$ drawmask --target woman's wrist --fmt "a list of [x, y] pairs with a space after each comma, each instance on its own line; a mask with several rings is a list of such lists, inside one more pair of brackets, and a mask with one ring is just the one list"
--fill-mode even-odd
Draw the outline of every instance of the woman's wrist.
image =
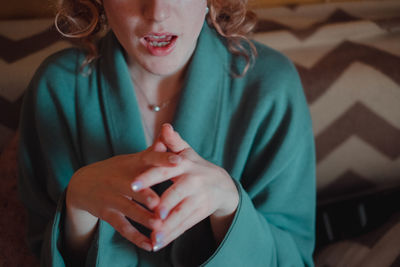
[[218, 245], [222, 241], [231, 225], [237, 209], [239, 201], [239, 194], [235, 185], [231, 179], [230, 181], [231, 185], [227, 195], [227, 197], [223, 197], [220, 207], [212, 214], [211, 214], [209, 218], [214, 237]]
[[[82, 262], [85, 258], [96, 230], [99, 219], [88, 212], [77, 208], [72, 205], [70, 199], [66, 198], [66, 204], [64, 230], [64, 235], [63, 240], [64, 246], [66, 250], [66, 256], [73, 262]], [[68, 194], [68, 188], [67, 191]]]
[[226, 185], [224, 188], [223, 192], [225, 192], [225, 194], [219, 194], [218, 198], [222, 201], [221, 202], [219, 206], [211, 216], [215, 217], [215, 218], [228, 216], [235, 212], [237, 208], [239, 201], [239, 193], [237, 189], [235, 184], [230, 176], [225, 170], [221, 168], [226, 178]]
[[233, 219], [235, 215], [235, 211], [230, 214], [218, 216], [218, 215], [213, 214], [209, 217], [211, 226], [213, 233], [214, 238], [218, 246], [221, 243], [225, 236], [232, 223]]

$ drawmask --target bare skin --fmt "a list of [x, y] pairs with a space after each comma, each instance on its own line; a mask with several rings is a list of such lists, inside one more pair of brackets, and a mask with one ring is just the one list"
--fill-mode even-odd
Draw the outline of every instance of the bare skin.
[[99, 219], [105, 220], [111, 225], [123, 236], [139, 247], [149, 251], [153, 248], [151, 240], [136, 230], [128, 221], [125, 216], [151, 229], [159, 225], [160, 221], [153, 212], [148, 211], [135, 202], [141, 203], [152, 210], [159, 204], [160, 198], [153, 190], [149, 189], [134, 192], [131, 187], [132, 179], [150, 167], [163, 166], [174, 166], [180, 161], [180, 157], [170, 152], [158, 152], [160, 145], [156, 144], [142, 152], [128, 155], [115, 156], [109, 159], [86, 166], [78, 170], [71, 179], [66, 194], [66, 205], [65, 242], [68, 253], [71, 257], [82, 260], [85, 256]]
[[172, 179], [173, 185], [166, 190], [161, 197], [160, 202], [154, 210], [163, 221], [161, 225], [155, 227], [152, 234], [153, 250], [158, 250], [167, 245], [178, 237], [190, 228], [209, 216], [215, 239], [217, 244], [221, 242], [230, 226], [238, 204], [239, 196], [235, 185], [228, 173], [223, 169], [203, 159], [189, 146], [169, 124], [164, 124], [161, 131], [160, 139], [167, 148], [182, 158], [176, 166], [158, 166], [150, 168], [134, 179], [133, 184], [140, 185], [141, 190], [147, 190], [151, 186]]
[[[108, 222], [123, 236], [139, 247], [148, 251], [152, 250], [156, 251], [167, 245], [187, 230], [205, 218], [209, 216], [216, 243], [220, 243], [228, 230], [237, 207], [239, 198], [236, 188], [232, 180], [225, 170], [201, 158], [172, 128], [169, 124], [164, 124], [158, 141], [151, 148], [136, 154], [118, 156], [86, 166], [75, 173], [69, 184], [66, 197], [67, 214], [65, 239], [69, 249], [69, 254], [72, 258], [83, 260], [86, 254], [99, 218]], [[170, 179], [174, 184], [160, 197], [149, 187]], [[150, 239], [140, 233], [126, 220], [125, 216], [153, 230], [152, 234]], [[131, 199], [146, 205], [153, 213], [146, 210], [135, 203]], [[135, 160], [141, 164], [134, 164]]]

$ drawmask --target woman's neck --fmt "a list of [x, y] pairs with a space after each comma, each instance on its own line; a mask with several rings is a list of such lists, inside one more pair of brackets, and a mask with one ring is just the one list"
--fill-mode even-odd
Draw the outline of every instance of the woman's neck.
[[[179, 99], [185, 73], [184, 72], [185, 68], [173, 74], [164, 76], [152, 74], [141, 67], [131, 63], [129, 67], [131, 75], [134, 85], [138, 103], [141, 111], [143, 125], [147, 142], [149, 146], [157, 137], [161, 128], [162, 124], [172, 122]], [[150, 109], [148, 105], [156, 105], [162, 108], [157, 112]]]
[[129, 67], [134, 86], [141, 90], [148, 100], [150, 102], [155, 103], [159, 103], [168, 100], [176, 95], [181, 89], [184, 77], [184, 68], [183, 68], [177, 72], [167, 75], [160, 75], [154, 74], [146, 70], [137, 64], [130, 62]]

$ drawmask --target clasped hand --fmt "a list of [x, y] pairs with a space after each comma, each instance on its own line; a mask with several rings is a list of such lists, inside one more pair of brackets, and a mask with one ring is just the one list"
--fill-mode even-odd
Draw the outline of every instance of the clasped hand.
[[[239, 196], [235, 185], [228, 173], [223, 169], [201, 158], [179, 135], [169, 124], [164, 124], [159, 137], [153, 145], [144, 151], [134, 154], [118, 156], [86, 166], [77, 171], [71, 179], [67, 193], [67, 205], [74, 209], [88, 212], [95, 217], [105, 220], [111, 225], [123, 236], [139, 247], [148, 251], [156, 251], [167, 245], [196, 224], [209, 216], [216, 223], [220, 222], [224, 223], [224, 218], [233, 215], [237, 207]], [[174, 183], [159, 197], [150, 187], [170, 179]], [[128, 221], [126, 217], [137, 222], [152, 230], [151, 237], [147, 237], [141, 233]]]

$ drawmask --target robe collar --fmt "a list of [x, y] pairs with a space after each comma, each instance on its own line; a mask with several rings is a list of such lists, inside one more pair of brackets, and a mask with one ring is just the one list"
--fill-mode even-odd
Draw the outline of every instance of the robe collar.
[[[223, 42], [214, 30], [204, 23], [197, 45], [186, 72], [181, 95], [172, 124], [184, 140], [188, 142], [195, 151], [205, 158], [210, 160], [214, 157], [221, 113], [224, 95], [224, 90], [229, 89], [230, 79], [230, 55]], [[146, 149], [146, 142], [139, 108], [134, 88], [122, 47], [118, 42], [114, 34], [110, 32], [103, 41], [100, 51], [103, 56], [99, 61], [99, 80], [105, 116], [107, 122], [110, 141], [114, 155], [133, 153]]]

